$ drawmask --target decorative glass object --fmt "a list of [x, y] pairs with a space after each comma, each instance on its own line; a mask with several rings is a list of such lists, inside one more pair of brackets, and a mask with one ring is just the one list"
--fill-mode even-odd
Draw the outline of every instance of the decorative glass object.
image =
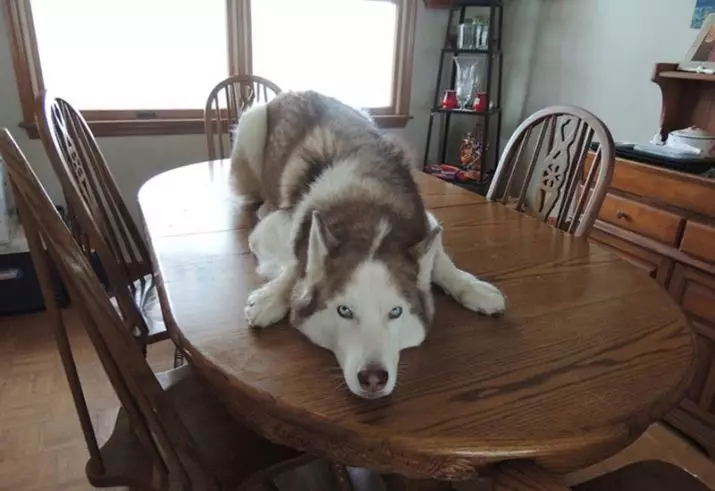
[[474, 21], [469, 23], [463, 23], [458, 26], [458, 43], [457, 45], [458, 49], [473, 49], [477, 47], [476, 43], [477, 41], [477, 25]]
[[487, 49], [489, 37], [489, 19], [487, 18], [478, 16], [471, 19], [471, 21], [459, 24], [457, 30], [457, 48], [461, 50], [480, 49]]
[[474, 26], [475, 24], [474, 31], [475, 38], [474, 42], [475, 48], [480, 49], [487, 49], [489, 42], [489, 19], [481, 17], [478, 17], [473, 20]]
[[455, 56], [453, 59], [456, 66], [456, 70], [455, 89], [457, 98], [460, 108], [466, 109], [471, 99], [474, 89], [479, 80], [479, 72], [481, 68], [482, 61], [482, 57], [476, 56]]

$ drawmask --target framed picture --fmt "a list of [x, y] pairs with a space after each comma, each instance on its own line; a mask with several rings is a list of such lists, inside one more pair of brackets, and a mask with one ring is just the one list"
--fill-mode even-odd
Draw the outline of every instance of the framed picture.
[[709, 14], [704, 20], [698, 36], [686, 55], [685, 60], [678, 65], [678, 70], [696, 71], [715, 70], [715, 14]]
[[696, 0], [696, 4], [694, 9], [693, 16], [691, 22], [691, 28], [698, 29], [702, 27], [703, 22], [707, 15], [711, 13], [715, 13], [715, 0]]

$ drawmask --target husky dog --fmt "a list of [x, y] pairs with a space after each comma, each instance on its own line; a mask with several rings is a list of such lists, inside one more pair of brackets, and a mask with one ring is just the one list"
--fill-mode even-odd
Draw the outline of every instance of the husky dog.
[[406, 151], [380, 131], [367, 115], [330, 97], [311, 91], [282, 93], [266, 104], [254, 106], [243, 114], [236, 129], [231, 158], [231, 179], [236, 192], [244, 199], [262, 204], [271, 211], [256, 225], [249, 238], [250, 248], [259, 261], [259, 271], [270, 281], [250, 293], [244, 312], [249, 326], [268, 327], [290, 314], [291, 323], [314, 343], [335, 353], [349, 390], [362, 398], [377, 398], [390, 394], [395, 387], [400, 350], [421, 345], [434, 314], [431, 286], [432, 281], [468, 309], [486, 314], [497, 314], [505, 309], [505, 299], [497, 288], [456, 267], [443, 249], [440, 224], [424, 208]]

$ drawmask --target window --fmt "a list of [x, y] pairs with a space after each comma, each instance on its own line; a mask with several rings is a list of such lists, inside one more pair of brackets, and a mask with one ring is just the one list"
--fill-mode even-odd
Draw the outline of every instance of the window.
[[403, 126], [408, 118], [409, 93], [416, 0], [211, 0], [179, 2], [172, 0], [7, 0], [6, 11], [23, 114], [22, 126], [35, 137], [34, 98], [45, 87], [80, 108], [97, 136], [203, 133], [203, 108], [210, 89], [229, 74], [254, 73], [272, 80], [284, 90], [314, 89], [369, 110], [381, 126]]
[[[251, 7], [252, 31], [252, 55], [254, 71], [283, 86], [299, 89], [314, 89], [361, 107], [390, 107], [395, 43], [397, 6], [392, 2], [316, 0], [306, 2], [293, 0], [254, 1]], [[281, 12], [280, 16], [275, 15], [276, 10]]]

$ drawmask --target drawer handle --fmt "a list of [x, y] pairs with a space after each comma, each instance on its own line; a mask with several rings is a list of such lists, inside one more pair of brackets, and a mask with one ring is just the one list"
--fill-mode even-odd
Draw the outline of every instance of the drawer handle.
[[628, 217], [627, 213], [622, 210], [617, 210], [616, 214], [616, 218], [619, 219], [628, 219]]

